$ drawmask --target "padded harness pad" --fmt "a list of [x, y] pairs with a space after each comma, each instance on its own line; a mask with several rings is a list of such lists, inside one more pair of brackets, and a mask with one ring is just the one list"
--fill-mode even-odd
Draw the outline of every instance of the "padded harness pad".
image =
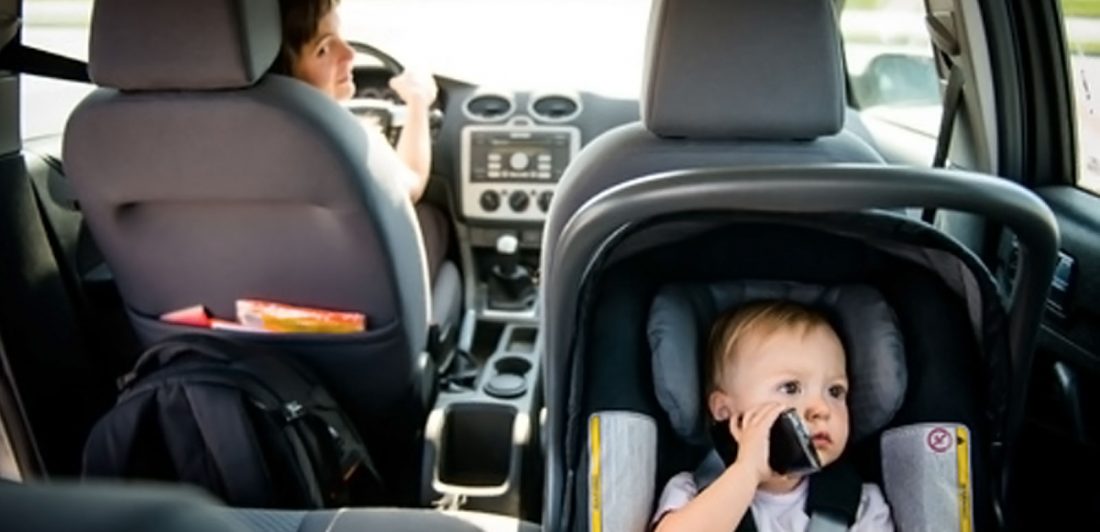
[[688, 442], [697, 445], [708, 445], [704, 406], [703, 365], [708, 334], [714, 321], [723, 311], [755, 301], [772, 299], [787, 300], [830, 310], [847, 354], [847, 370], [850, 383], [849, 402], [852, 443], [884, 427], [899, 409], [905, 395], [907, 377], [903, 342], [894, 313], [877, 290], [865, 285], [850, 285], [827, 287], [780, 281], [739, 281], [711, 284], [679, 284], [662, 287], [651, 306], [647, 331], [652, 354], [653, 376], [656, 396], [676, 432]]

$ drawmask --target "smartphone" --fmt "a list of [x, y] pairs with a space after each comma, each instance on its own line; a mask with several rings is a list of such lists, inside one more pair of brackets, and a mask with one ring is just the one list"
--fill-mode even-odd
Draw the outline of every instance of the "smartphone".
[[[781, 475], [791, 474], [802, 475], [812, 473], [821, 469], [820, 458], [813, 444], [811, 436], [794, 408], [782, 412], [770, 429], [769, 464], [772, 470]], [[731, 465], [736, 458], [738, 447], [737, 442], [730, 433], [728, 419], [715, 422], [711, 428], [711, 437], [716, 450], [727, 466]]]

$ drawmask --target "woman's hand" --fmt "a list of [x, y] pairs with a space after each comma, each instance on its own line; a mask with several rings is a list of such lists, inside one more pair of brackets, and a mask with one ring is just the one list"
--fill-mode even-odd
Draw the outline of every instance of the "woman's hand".
[[407, 69], [402, 73], [390, 79], [389, 85], [405, 103], [409, 107], [427, 109], [436, 99], [438, 92], [438, 88], [432, 75], [426, 72]]
[[770, 432], [772, 426], [785, 407], [778, 403], [764, 403], [738, 416], [730, 418], [729, 427], [732, 436], [738, 441], [739, 447], [735, 464], [742, 464], [755, 472], [759, 483], [766, 481], [775, 474], [769, 464]]

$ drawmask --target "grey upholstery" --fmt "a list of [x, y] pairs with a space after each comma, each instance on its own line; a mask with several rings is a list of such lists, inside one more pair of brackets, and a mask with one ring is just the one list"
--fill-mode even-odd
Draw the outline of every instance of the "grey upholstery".
[[64, 137], [64, 163], [87, 223], [110, 267], [140, 339], [146, 344], [184, 329], [158, 321], [159, 314], [202, 303], [219, 318], [235, 318], [235, 299], [254, 298], [322, 308], [363, 312], [367, 317], [367, 332], [345, 335], [216, 333], [284, 347], [313, 367], [367, 435], [388, 429], [372, 450], [384, 476], [405, 475], [414, 464], [412, 449], [434, 393], [435, 369], [425, 355], [430, 308], [426, 258], [413, 208], [396, 174], [373, 174], [367, 164], [369, 144], [355, 117], [321, 92], [293, 78], [262, 74], [270, 65], [279, 47], [278, 0], [102, 0], [95, 5], [90, 67], [97, 82], [115, 87], [94, 90], [71, 114]]
[[571, 216], [589, 199], [622, 182], [664, 171], [720, 167], [847, 163], [884, 163], [883, 159], [859, 134], [859, 128], [846, 128], [857, 119], [847, 115], [840, 44], [832, 0], [725, 0], [655, 0], [651, 12], [645, 86], [642, 96], [643, 120], [606, 132], [584, 147], [567, 169], [560, 182], [549, 213], [543, 243], [544, 265], [555, 253], [556, 241]]
[[845, 285], [829, 287], [777, 281], [738, 281], [712, 284], [676, 284], [663, 287], [656, 297], [650, 311], [647, 333], [651, 350], [655, 394], [677, 434], [692, 444], [704, 444], [707, 440], [703, 376], [700, 370], [705, 359], [706, 339], [713, 322], [721, 312], [758, 300], [781, 299], [828, 309], [845, 347], [850, 388], [851, 440], [856, 441], [880, 429], [890, 421], [899, 409], [905, 396], [907, 380], [904, 345], [894, 313], [878, 291], [866, 285]]
[[152, 530], [171, 532], [299, 532], [406, 531], [437, 530], [443, 532], [536, 532], [539, 526], [509, 517], [473, 512], [441, 512], [424, 509], [351, 509], [312, 511], [250, 510], [226, 508], [196, 489], [144, 483], [141, 487], [109, 484], [62, 484], [31, 486], [0, 482], [0, 512], [6, 532], [57, 532], [77, 530], [84, 532], [140, 532]]
[[242, 524], [249, 532], [337, 532], [380, 531], [407, 532], [424, 531], [459, 532], [536, 532], [541, 529], [536, 525], [510, 517], [477, 512], [459, 511], [445, 512], [427, 509], [409, 509], [378, 508], [374, 509], [348, 509], [304, 512], [295, 511], [233, 510], [228, 512], [230, 519]]
[[5, 532], [65, 532], [77, 530], [84, 532], [141, 532], [151, 530], [170, 532], [248, 532], [249, 528], [244, 527], [225, 514], [208, 495], [196, 489], [147, 483], [139, 488], [108, 484], [86, 483], [61, 483], [30, 485], [0, 482], [0, 512]]
[[712, 138], [717, 139], [742, 138], [781, 140], [806, 139], [835, 134], [843, 124], [844, 105], [843, 62], [832, 0], [655, 0], [652, 8], [642, 103], [643, 122], [649, 130], [662, 137]]
[[89, 75], [97, 85], [129, 90], [238, 88], [252, 84], [265, 72], [275, 58], [281, 40], [278, 2], [267, 0], [194, 0], [190, 2], [174, 2], [139, 0], [95, 0], [89, 47]]
[[195, 304], [205, 304], [220, 317], [233, 317], [235, 299], [246, 296], [366, 312], [372, 330], [401, 321], [410, 348], [423, 348], [427, 315], [426, 267], [415, 217], [401, 185], [385, 175], [367, 175], [364, 132], [351, 115], [317, 91], [294, 79], [271, 75], [247, 90], [199, 92], [121, 92], [103, 88], [92, 93], [73, 113], [65, 131], [64, 161], [84, 214], [115, 275], [123, 298], [135, 313], [148, 317]]

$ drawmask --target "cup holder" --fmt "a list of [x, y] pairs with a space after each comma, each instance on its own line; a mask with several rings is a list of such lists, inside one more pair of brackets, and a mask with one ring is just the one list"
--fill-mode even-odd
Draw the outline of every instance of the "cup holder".
[[485, 384], [484, 391], [490, 396], [503, 399], [508, 399], [522, 396], [527, 390], [527, 380], [524, 376], [532, 369], [532, 363], [523, 357], [510, 356], [497, 360], [493, 366], [495, 373]]
[[524, 358], [513, 356], [509, 356], [497, 360], [494, 366], [498, 374], [513, 374], [521, 377], [531, 370], [532, 365], [530, 361]]

